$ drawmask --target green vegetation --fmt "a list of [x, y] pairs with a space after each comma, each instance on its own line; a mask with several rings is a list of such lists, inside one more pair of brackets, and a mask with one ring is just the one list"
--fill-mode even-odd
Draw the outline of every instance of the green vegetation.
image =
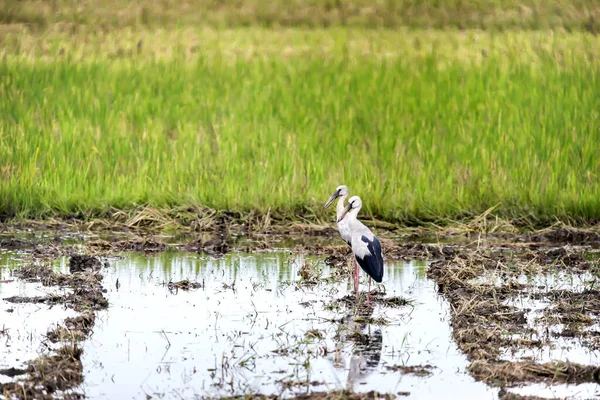
[[[270, 29], [255, 27], [218, 29], [183, 25], [166, 29], [121, 26], [102, 31], [91, 25], [63, 25], [50, 22], [42, 31], [15, 24], [4, 26], [0, 39], [0, 214], [28, 217], [75, 213], [98, 215], [113, 207], [126, 210], [142, 203], [157, 207], [200, 205], [223, 210], [278, 211], [290, 216], [301, 211], [330, 216], [332, 210], [322, 211], [320, 207], [339, 183], [364, 199], [365, 213], [388, 221], [403, 222], [469, 218], [495, 206], [494, 215], [544, 224], [558, 219], [591, 222], [600, 217], [600, 37], [585, 32], [525, 31], [380, 30], [339, 28], [317, 29]], [[582, 9], [595, 2], [574, 2]], [[44, 6], [35, 11], [44, 16]]]

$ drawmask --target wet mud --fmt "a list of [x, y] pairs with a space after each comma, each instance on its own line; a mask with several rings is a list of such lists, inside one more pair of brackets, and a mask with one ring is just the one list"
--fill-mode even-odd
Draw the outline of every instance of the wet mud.
[[[318, 400], [337, 400], [341, 399], [354, 400], [391, 400], [396, 398], [396, 396], [391, 394], [383, 394], [376, 391], [372, 391], [365, 393], [356, 393], [344, 390], [345, 391], [315, 392], [308, 394], [299, 395], [288, 398], [292, 400], [307, 400], [311, 399]], [[280, 399], [280, 396], [274, 395], [270, 396], [262, 395], [250, 395], [247, 396], [221, 397], [221, 400], [271, 400]], [[410, 394], [404, 391], [403, 395], [408, 395]]]
[[569, 227], [560, 227], [562, 228], [550, 229], [545, 229], [525, 236], [527, 241], [536, 243], [537, 242], [556, 244], [563, 244], [586, 245], [592, 244], [595, 245], [600, 245], [600, 233], [594, 230], [586, 229], [580, 229]]
[[82, 313], [80, 316], [74, 317], [69, 317], [65, 319], [63, 325], [47, 332], [47, 339], [54, 343], [59, 342], [78, 342], [87, 339], [91, 333], [95, 323], [95, 314], [90, 311]]
[[[566, 384], [600, 383], [600, 367], [593, 362], [571, 361], [567, 358], [539, 356], [543, 349], [569, 348], [576, 345], [588, 352], [600, 350], [600, 234], [596, 230], [561, 227], [532, 233], [476, 234], [472, 232], [445, 235], [442, 241], [422, 242], [419, 234], [410, 239], [393, 230], [383, 229], [379, 231], [386, 260], [430, 260], [427, 277], [435, 281], [438, 292], [450, 303], [452, 338], [469, 361], [468, 372], [477, 380], [500, 389], [497, 396], [502, 399], [539, 397], [515, 394], [510, 388], [536, 383], [549, 385]], [[272, 235], [254, 235], [246, 228], [235, 234], [236, 228], [225, 215], [203, 232], [200, 224], [184, 237], [170, 237], [145, 230], [143, 221], [111, 237], [101, 230], [66, 234], [53, 232], [44, 236], [24, 237], [18, 232], [0, 237], [0, 249], [19, 252], [25, 264], [13, 273], [14, 278], [67, 289], [67, 293], [38, 296], [14, 296], [3, 299], [11, 304], [38, 303], [61, 305], [77, 311], [79, 316], [66, 318], [62, 324], [48, 331], [47, 340], [61, 347], [30, 362], [26, 369], [3, 369], [0, 374], [7, 376], [21, 376], [17, 383], [3, 383], [0, 388], [6, 398], [81, 398], [84, 394], [68, 391], [80, 384], [83, 378], [80, 343], [92, 335], [97, 312], [110, 306], [102, 285], [103, 269], [110, 266], [104, 259], [123, 252], [156, 253], [174, 249], [220, 257], [232, 251], [264, 252], [285, 248], [292, 252], [319, 255], [321, 262], [332, 268], [334, 279], [348, 278], [352, 267], [351, 250], [337, 239], [335, 228], [309, 225], [290, 228], [285, 236], [273, 228]], [[383, 326], [389, 322], [383, 316], [372, 317], [373, 306], [390, 307], [411, 307], [410, 299], [399, 296], [389, 296], [375, 288], [370, 294], [371, 304], [365, 304], [365, 292], [359, 300], [350, 295], [330, 300], [325, 309], [355, 310], [354, 322]], [[408, 396], [410, 391], [392, 394], [313, 391], [310, 398], [392, 398]], [[302, 278], [298, 285], [316, 285], [322, 277], [318, 263], [308, 261], [298, 270]], [[425, 365], [385, 366], [390, 372], [423, 376], [431, 375], [435, 367]], [[164, 283], [172, 293], [201, 290], [204, 282], [184, 279]], [[42, 261], [70, 256], [69, 274], [56, 273]], [[358, 346], [372, 346], [377, 337], [355, 332], [348, 338]], [[307, 339], [320, 340], [322, 333], [318, 330], [307, 333]], [[585, 275], [585, 279], [575, 285], [569, 277]]]
[[[537, 398], [529, 396], [521, 397], [503, 389], [524, 384], [541, 383], [549, 385], [564, 384], [600, 383], [600, 367], [596, 364], [589, 365], [568, 361], [568, 349], [575, 343], [581, 344], [584, 352], [591, 352], [598, 346], [595, 331], [586, 328], [598, 325], [600, 315], [597, 286], [599, 264], [596, 248], [587, 244], [596, 242], [596, 234], [577, 233], [572, 230], [530, 235], [526, 239], [536, 239], [536, 243], [528, 243], [524, 237], [509, 243], [498, 244], [485, 241], [463, 246], [451, 255], [445, 255], [430, 265], [428, 276], [436, 281], [439, 291], [451, 302], [453, 313], [451, 324], [455, 341], [471, 362], [469, 370], [473, 377], [490, 385], [503, 388], [499, 396], [503, 398]], [[528, 356], [514, 357], [515, 354], [524, 353], [536, 348], [541, 350], [563, 348], [567, 354], [562, 360]], [[573, 276], [587, 273], [587, 280], [573, 284]], [[557, 239], [578, 243], [568, 245], [550, 242]], [[538, 244], [544, 240], [543, 247]]]
[[170, 282], [166, 285], [172, 293], [176, 293], [180, 290], [187, 291], [200, 288], [203, 286], [202, 283], [196, 282], [192, 282], [186, 279], [187, 280], [183, 280], [175, 282]]
[[27, 377], [14, 383], [2, 384], [0, 388], [6, 398], [27, 399], [40, 399], [42, 400], [60, 398], [69, 400], [74, 399], [83, 399], [84, 395], [81, 393], [67, 391], [77, 386], [83, 382], [83, 370], [81, 360], [82, 350], [76, 345], [65, 345], [57, 350], [55, 354], [43, 356], [30, 362], [26, 371]]
[[[26, 265], [13, 272], [13, 275], [25, 281], [34, 282], [40, 282], [45, 286], [55, 286], [72, 289], [69, 294], [61, 295], [51, 294], [44, 296], [35, 296], [31, 297], [19, 296], [8, 297], [3, 300], [14, 303], [33, 303], [62, 304], [72, 308], [77, 311], [96, 310], [104, 309], [108, 307], [108, 302], [103, 294], [103, 288], [101, 284], [103, 277], [101, 273], [97, 270], [89, 270], [67, 274], [56, 273], [49, 265], [41, 265], [34, 264], [30, 265]], [[96, 259], [94, 265], [98, 266], [102, 264]], [[69, 265], [74, 265], [71, 261]]]
[[69, 274], [56, 273], [48, 264], [27, 264], [12, 272], [13, 276], [27, 282], [39, 282], [45, 286], [68, 288], [71, 293], [64, 295], [49, 294], [45, 296], [15, 296], [4, 298], [6, 302], [19, 304], [28, 303], [41, 303], [64, 306], [80, 312], [79, 316], [66, 318], [62, 325], [48, 331], [45, 337], [49, 342], [63, 344], [57, 349], [28, 362], [26, 369], [12, 369], [0, 371], [3, 375], [20, 377], [13, 383], [0, 383], [0, 392], [5, 398], [16, 399], [80, 399], [85, 397], [81, 392], [71, 391], [83, 382], [83, 370], [81, 361], [82, 349], [76, 344], [90, 337], [95, 320], [94, 311], [108, 308], [108, 300], [103, 296], [102, 275], [98, 270], [104, 265], [96, 256], [74, 255], [69, 258]]

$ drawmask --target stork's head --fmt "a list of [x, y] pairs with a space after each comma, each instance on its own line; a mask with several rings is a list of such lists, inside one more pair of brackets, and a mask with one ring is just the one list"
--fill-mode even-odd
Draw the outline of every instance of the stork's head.
[[339, 218], [337, 222], [340, 222], [344, 218], [346, 214], [352, 210], [357, 210], [356, 212], [358, 213], [358, 209], [359, 211], [362, 206], [362, 202], [359, 196], [354, 196], [349, 199], [347, 204]]
[[337, 198], [342, 197], [346, 198], [349, 194], [349, 192], [348, 187], [344, 185], [339, 185], [324, 206], [324, 208], [326, 208], [330, 206]]

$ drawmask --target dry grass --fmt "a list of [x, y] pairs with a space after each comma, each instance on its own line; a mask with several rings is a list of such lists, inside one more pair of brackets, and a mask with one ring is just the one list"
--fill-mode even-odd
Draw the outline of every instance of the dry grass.
[[491, 362], [487, 360], [475, 360], [469, 367], [469, 372], [477, 378], [495, 386], [509, 386], [520, 383], [532, 382], [559, 383], [568, 383], [575, 384], [587, 382], [596, 383], [600, 381], [600, 367], [583, 365], [575, 363], [563, 362], [556, 362], [540, 364], [528, 362]]
[[116, 252], [125, 252], [123, 251], [150, 253], [159, 252], [167, 250], [168, 245], [158, 239], [150, 237], [133, 236], [126, 239], [115, 239], [114, 241], [110, 241], [101, 239], [93, 240], [86, 243], [86, 245], [90, 251], [99, 254], [108, 254]]
[[16, 296], [5, 300], [18, 303], [29, 302], [45, 302], [51, 304], [55, 304], [59, 303], [67, 305], [77, 311], [83, 311], [104, 309], [108, 307], [108, 300], [104, 297], [101, 282], [103, 278], [101, 273], [97, 271], [81, 272], [70, 274], [62, 274], [55, 272], [49, 265], [25, 265], [13, 272], [15, 276], [28, 281], [38, 281], [47, 286], [53, 286], [70, 287], [73, 292], [62, 296], [50, 295], [43, 297], [32, 297]]
[[[28, 370], [28, 377], [14, 383], [0, 384], [4, 397], [23, 400], [32, 399], [46, 400], [55, 399], [55, 393], [75, 388], [83, 382], [83, 369], [81, 361], [82, 349], [76, 345], [65, 345], [57, 350], [55, 354], [43, 356], [30, 362]], [[81, 394], [77, 393], [72, 393], [60, 397], [71, 399], [79, 399], [85, 397]]]
[[426, 364], [427, 365], [405, 366], [407, 365], [391, 366], [386, 366], [386, 369], [390, 371], [398, 371], [404, 374], [411, 374], [422, 377], [430, 376], [434, 368], [432, 365]]
[[[595, 382], [598, 378], [598, 367], [557, 362], [545, 364], [526, 361], [507, 361], [502, 359], [507, 351], [546, 346], [549, 339], [531, 339], [541, 328], [566, 324], [565, 337], [587, 337], [578, 327], [594, 323], [598, 316], [598, 292], [589, 288], [581, 292], [569, 290], [550, 290], [531, 293], [533, 283], [525, 284], [517, 282], [516, 278], [523, 276], [534, 276], [554, 271], [586, 271], [595, 270], [597, 262], [584, 259], [580, 253], [586, 248], [542, 247], [534, 243], [496, 243], [483, 240], [462, 246], [456, 254], [445, 256], [433, 263], [428, 271], [428, 276], [436, 280], [439, 290], [445, 294], [451, 305], [453, 336], [458, 346], [471, 362], [469, 371], [477, 379], [493, 385], [504, 386], [518, 383], [543, 381], [548, 383]], [[536, 326], [530, 327], [526, 317], [527, 311], [507, 304], [507, 300], [514, 300], [525, 297], [549, 301], [552, 305], [543, 310], [543, 317], [536, 319]], [[489, 275], [502, 278], [495, 284], [480, 283], [479, 278]], [[586, 234], [578, 238], [577, 231], [573, 231], [572, 240], [582, 241]], [[553, 236], [552, 230], [543, 235]], [[556, 234], [561, 235], [560, 227]]]
[[563, 318], [572, 318], [574, 322], [579, 321], [585, 321], [584, 317], [580, 317], [581, 313], [588, 313], [595, 316], [600, 316], [600, 291], [592, 289], [586, 289], [580, 292], [560, 289], [558, 290], [553, 290], [540, 294], [534, 295], [531, 297], [551, 300], [555, 305], [555, 311], [564, 315], [568, 315], [568, 317], [564, 316]]
[[95, 322], [95, 314], [92, 312], [85, 312], [78, 316], [66, 318], [63, 323], [64, 326], [59, 326], [52, 330], [48, 331], [47, 338], [52, 342], [67, 342], [71, 343], [85, 340], [90, 335]]
[[0, 22], [7, 24], [23, 23], [35, 29], [44, 29], [54, 24], [73, 26], [91, 26], [99, 30], [107, 31], [129, 27], [172, 27], [176, 25], [193, 26], [203, 25], [227, 27], [235, 27], [257, 25], [270, 27], [287, 26], [312, 28], [338, 26], [378, 28], [416, 27], [421, 28], [471, 28], [497, 30], [510, 29], [543, 29], [548, 28], [596, 32], [600, 30], [600, 8], [594, 0], [572, 2], [565, 0], [551, 0], [543, 2], [532, 0], [497, 0], [484, 2], [451, 0], [445, 2], [409, 0], [396, 0], [381, 2], [362, 0], [333, 1], [323, 0], [290, 2], [283, 0], [252, 0], [241, 3], [234, 0], [224, 0], [217, 2], [206, 0], [163, 0], [159, 3], [148, 0], [102, 0], [90, 3], [73, 0], [3, 0], [0, 4]]

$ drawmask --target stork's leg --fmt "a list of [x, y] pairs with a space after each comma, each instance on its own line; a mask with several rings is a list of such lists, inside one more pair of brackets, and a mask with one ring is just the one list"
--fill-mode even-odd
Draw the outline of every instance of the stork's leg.
[[356, 261], [355, 259], [354, 264], [353, 278], [354, 284], [355, 296], [359, 295], [358, 294], [358, 282], [356, 274]]
[[350, 290], [351, 286], [351, 281], [354, 278], [352, 272], [353, 267], [352, 264], [352, 259], [350, 258], [349, 257], [347, 261], [348, 273], [347, 286], [347, 290]]
[[354, 280], [355, 290], [356, 297], [358, 297], [359, 287], [359, 273], [358, 264], [355, 258]]
[[349, 268], [349, 278], [351, 275], [351, 278], [354, 284], [355, 284], [356, 278], [354, 268], [356, 261], [355, 256], [352, 254], [348, 264]]
[[370, 291], [371, 277], [369, 277], [368, 282], [368, 291], [367, 300], [367, 304], [370, 304]]

